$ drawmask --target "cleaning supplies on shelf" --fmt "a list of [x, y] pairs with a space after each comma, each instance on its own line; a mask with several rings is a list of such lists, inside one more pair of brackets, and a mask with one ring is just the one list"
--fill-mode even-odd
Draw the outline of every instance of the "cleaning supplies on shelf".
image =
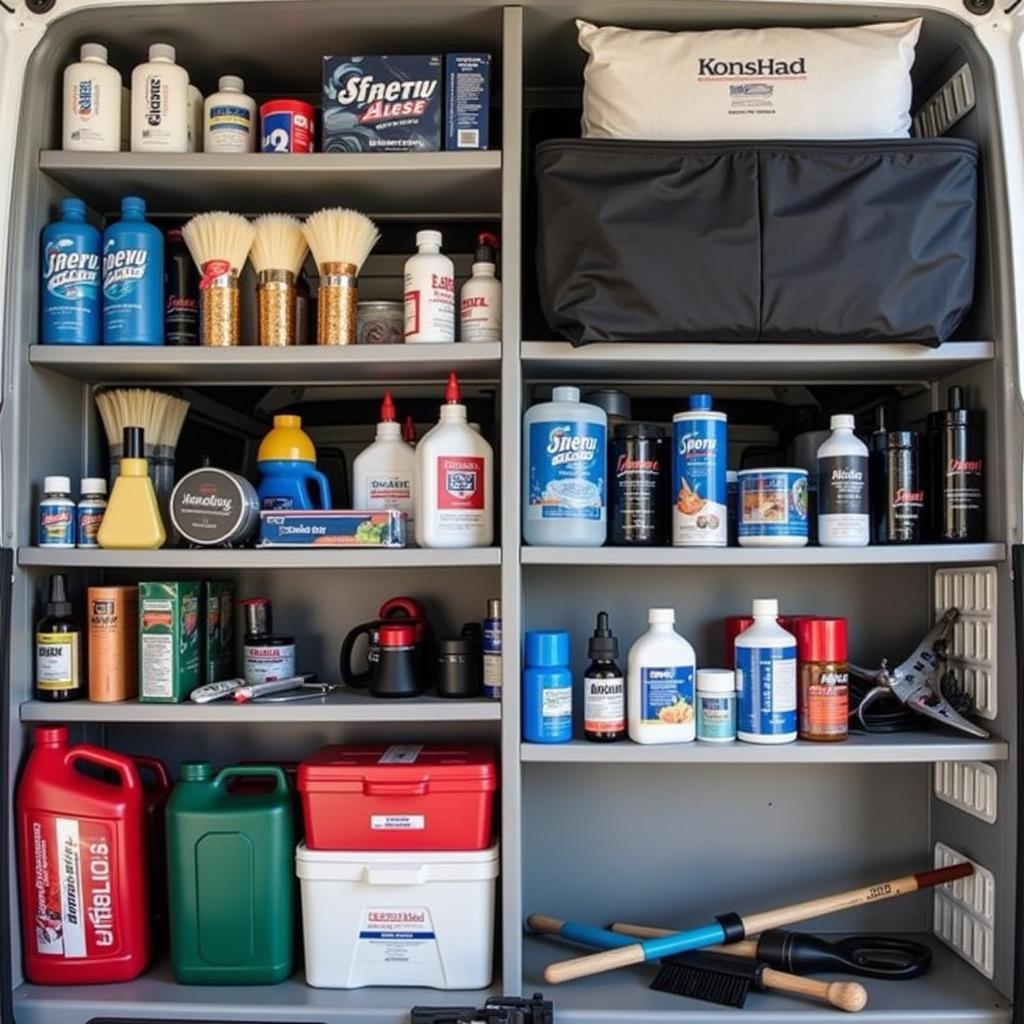
[[708, 394], [690, 395], [689, 410], [673, 415], [672, 497], [673, 511], [673, 546], [726, 546], [728, 538], [727, 521], [727, 418], [726, 413], [712, 409], [712, 396]]
[[605, 542], [607, 530], [607, 416], [603, 409], [580, 402], [579, 388], [561, 386], [553, 388], [551, 401], [535, 404], [523, 416], [523, 536], [527, 545], [600, 546]]
[[38, 506], [38, 542], [41, 547], [62, 548], [74, 548], [76, 539], [76, 504], [71, 498], [71, 482], [69, 476], [45, 476], [43, 483], [43, 495]]
[[483, 694], [488, 698], [500, 700], [502, 696], [503, 680], [503, 634], [500, 599], [492, 598], [487, 601], [487, 615], [483, 622], [482, 645]]
[[296, 345], [296, 299], [295, 282], [308, 253], [308, 248], [301, 224], [296, 218], [282, 214], [267, 214], [254, 221], [254, 239], [251, 252], [252, 265], [257, 275], [257, 339], [259, 345], [278, 347]]
[[199, 275], [180, 228], [172, 228], [166, 231], [164, 261], [165, 270], [164, 285], [164, 341], [166, 345], [183, 346], [195, 346], [199, 344]]
[[496, 251], [498, 244], [498, 236], [485, 232], [478, 236], [470, 278], [465, 281], [460, 292], [460, 341], [472, 343], [495, 343], [501, 341], [501, 307], [502, 297], [501, 284], [496, 277]]
[[737, 737], [737, 698], [735, 686], [735, 672], [729, 669], [706, 668], [696, 671], [697, 740], [718, 743], [735, 741]]
[[738, 693], [738, 738], [746, 742], [766, 744], [787, 743], [797, 739], [797, 650], [795, 637], [778, 624], [779, 605], [776, 599], [755, 599], [752, 604], [753, 624], [737, 636], [735, 643], [736, 689]]
[[245, 478], [229, 471], [207, 466], [185, 474], [174, 487], [169, 500], [169, 517], [175, 533], [188, 544], [199, 547], [225, 547], [242, 546], [257, 533], [260, 522], [260, 500], [256, 488]]
[[260, 512], [260, 547], [302, 547], [405, 548], [407, 540], [406, 519], [405, 513], [392, 509], [376, 511], [338, 510], [309, 511], [297, 510], [265, 510]]
[[63, 106], [62, 147], [64, 151], [116, 152], [121, 150], [122, 83], [120, 72], [108, 64], [106, 47], [97, 43], [85, 43], [80, 47], [79, 61], [69, 64], [65, 69], [63, 79]]
[[612, 426], [609, 418], [608, 500], [609, 544], [623, 546], [652, 546], [665, 544], [668, 505], [667, 488], [670, 473], [663, 429], [660, 425], [625, 421]]
[[454, 267], [450, 258], [441, 253], [442, 232], [434, 230], [421, 230], [416, 233], [417, 253], [407, 259], [404, 268], [404, 306], [405, 324], [404, 335], [406, 343], [451, 343], [455, 341], [455, 296]]
[[163, 345], [163, 237], [160, 230], [145, 220], [146, 206], [144, 199], [129, 195], [121, 200], [121, 219], [108, 224], [102, 237], [102, 288], [103, 292], [102, 329], [103, 345]]
[[449, 151], [470, 150], [487, 150], [489, 145], [489, 122], [491, 55], [487, 53], [448, 53], [445, 57], [445, 149]]
[[317, 299], [318, 328], [316, 341], [320, 345], [342, 345], [355, 344], [357, 336], [358, 276], [369, 254], [379, 239], [380, 233], [372, 220], [356, 210], [334, 207], [320, 210], [308, 217], [302, 229], [319, 271]]
[[131, 80], [131, 152], [183, 153], [188, 151], [189, 114], [188, 105], [189, 76], [186, 69], [175, 63], [176, 54], [173, 46], [153, 43], [149, 48], [149, 60], [133, 68]]
[[42, 261], [41, 274], [42, 309], [40, 339], [43, 344], [66, 344], [89, 345], [99, 344], [101, 339], [101, 236], [99, 231], [85, 220], [86, 206], [82, 200], [67, 196], [61, 202], [61, 218], [44, 227], [41, 238]]
[[192, 690], [201, 683], [201, 634], [200, 583], [192, 581], [154, 582], [139, 582], [139, 697], [142, 702], [177, 703], [187, 699]]
[[742, 470], [737, 473], [737, 502], [736, 511], [738, 544], [743, 547], [804, 547], [808, 542], [808, 474], [804, 469], [774, 467]]
[[75, 534], [76, 546], [80, 548], [98, 548], [98, 534], [107, 505], [107, 481], [102, 478], [82, 478], [80, 486], [81, 498], [76, 507], [76, 529]]
[[252, 97], [245, 94], [243, 78], [226, 74], [218, 79], [218, 91], [205, 98], [204, 107], [203, 151], [209, 153], [250, 153], [256, 150], [256, 105]]
[[415, 537], [419, 546], [434, 548], [464, 548], [489, 546], [493, 539], [493, 452], [489, 443], [468, 424], [466, 407], [461, 401], [459, 383], [455, 373], [450, 373], [438, 423], [420, 441], [416, 448], [415, 507]]
[[866, 547], [870, 541], [869, 462], [867, 446], [854, 435], [855, 421], [853, 415], [833, 415], [830, 422], [832, 434], [818, 449], [818, 535], [820, 546]]
[[240, 301], [239, 279], [253, 244], [255, 233], [253, 225], [240, 214], [215, 211], [194, 216], [182, 229], [183, 237], [201, 275], [199, 287], [200, 325], [202, 345], [215, 347], [233, 347], [240, 343]]
[[930, 484], [933, 514], [932, 531], [934, 540], [941, 543], [983, 541], [985, 534], [985, 510], [984, 441], [981, 413], [966, 407], [963, 387], [953, 386], [948, 390], [948, 408], [930, 414], [928, 420], [931, 465]]
[[275, 679], [284, 679], [295, 675], [295, 641], [293, 636], [274, 635], [272, 621], [272, 602], [268, 597], [249, 598], [238, 602], [244, 610], [246, 626], [243, 641], [243, 673], [246, 683], [252, 685]]
[[798, 703], [800, 739], [825, 742], [846, 740], [849, 732], [849, 667], [847, 653], [847, 623], [845, 618], [825, 618], [802, 616], [793, 621], [793, 629], [797, 642], [799, 680]]
[[[313, 442], [303, 430], [301, 417], [288, 414], [274, 416], [273, 427], [262, 440], [257, 453], [257, 464], [262, 475], [258, 490], [262, 511], [330, 509], [332, 504], [330, 486], [326, 476], [316, 468], [317, 455]], [[310, 484], [316, 488], [319, 500], [314, 500], [310, 494]]]
[[[17, 789], [16, 806], [22, 928], [22, 954], [27, 980], [39, 984], [81, 985], [123, 982], [137, 977], [147, 967], [151, 953], [144, 789], [132, 758], [86, 744], [69, 745], [66, 727], [36, 727], [34, 743]], [[78, 770], [85, 763], [106, 773], [102, 779]]]
[[84, 686], [82, 674], [83, 644], [81, 627], [74, 613], [67, 586], [67, 578], [63, 573], [50, 574], [44, 615], [35, 625], [35, 678], [34, 695], [37, 700], [56, 702], [76, 699], [84, 695]]
[[531, 630], [526, 632], [524, 645], [525, 661], [522, 696], [523, 712], [523, 738], [526, 742], [541, 743], [566, 743], [572, 740], [573, 724], [573, 676], [569, 664], [570, 641], [568, 632], [551, 630]]
[[131, 585], [92, 586], [87, 589], [88, 659], [88, 697], [91, 702], [119, 702], [134, 698], [138, 691], [138, 587]]
[[260, 107], [260, 149], [262, 153], [289, 154], [309, 154], [314, 151], [313, 132], [315, 111], [313, 107], [304, 101], [292, 99], [279, 99], [263, 103]]
[[386, 391], [381, 406], [380, 419], [376, 427], [375, 440], [354, 459], [352, 469], [352, 494], [355, 508], [362, 510], [395, 509], [405, 513], [407, 529], [412, 533], [414, 529], [416, 455], [414, 449], [403, 440], [391, 392]]
[[120, 463], [120, 471], [113, 488], [97, 537], [99, 547], [107, 549], [156, 549], [163, 546], [166, 536], [158, 502], [144, 453], [144, 433], [141, 427], [125, 426], [123, 436], [123, 453]]
[[649, 628], [631, 647], [627, 660], [628, 680], [627, 689], [629, 738], [637, 743], [652, 744], [693, 741], [696, 735], [695, 688], [696, 659], [693, 646], [674, 630], [675, 612], [670, 608], [650, 608], [648, 616]]
[[583, 678], [584, 704], [584, 738], [591, 741], [606, 743], [625, 739], [627, 734], [625, 681], [622, 670], [616, 663], [618, 656], [618, 641], [611, 631], [607, 612], [602, 611], [597, 614], [595, 630], [588, 643], [588, 657], [590, 661]]

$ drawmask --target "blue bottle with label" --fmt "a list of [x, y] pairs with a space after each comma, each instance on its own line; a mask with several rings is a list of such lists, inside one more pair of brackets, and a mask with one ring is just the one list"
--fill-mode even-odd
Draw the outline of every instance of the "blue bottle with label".
[[774, 599], [754, 599], [752, 609], [754, 624], [736, 637], [735, 644], [736, 688], [738, 692], [738, 739], [750, 743], [773, 744], [793, 742], [797, 737], [797, 654], [796, 637], [778, 625], [779, 602]]
[[42, 301], [40, 340], [44, 344], [96, 345], [101, 341], [101, 237], [99, 231], [85, 221], [86, 206], [82, 200], [69, 197], [61, 201], [61, 219], [46, 226], [42, 233], [41, 291]]
[[525, 741], [539, 743], [564, 743], [572, 740], [572, 701], [573, 677], [569, 665], [569, 634], [564, 631], [535, 630], [527, 632], [525, 638], [525, 669], [523, 675], [523, 737]]
[[162, 345], [164, 337], [163, 298], [163, 235], [157, 228], [145, 220], [145, 201], [139, 197], [129, 196], [122, 199], [120, 220], [109, 225], [103, 234], [103, 343], [113, 345]]

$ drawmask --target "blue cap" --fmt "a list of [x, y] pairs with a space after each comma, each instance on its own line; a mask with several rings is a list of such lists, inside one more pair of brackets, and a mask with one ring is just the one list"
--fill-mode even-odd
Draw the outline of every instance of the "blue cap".
[[63, 216], [69, 219], [80, 219], [84, 220], [86, 209], [84, 201], [75, 197], [67, 197], [61, 200], [61, 212]]
[[704, 393], [690, 395], [689, 406], [691, 411], [710, 411], [712, 408], [712, 395]]
[[143, 198], [136, 196], [124, 196], [121, 201], [121, 209], [122, 213], [135, 213], [144, 214], [146, 210], [146, 204]]
[[559, 631], [535, 630], [526, 632], [525, 641], [525, 652], [526, 662], [529, 667], [555, 667], [568, 665], [570, 645], [568, 631]]

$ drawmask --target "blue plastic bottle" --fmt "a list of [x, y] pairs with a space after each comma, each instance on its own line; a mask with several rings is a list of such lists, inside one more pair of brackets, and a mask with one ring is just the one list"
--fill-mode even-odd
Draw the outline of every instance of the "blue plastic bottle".
[[527, 631], [525, 638], [525, 669], [523, 675], [523, 736], [525, 741], [540, 743], [564, 743], [572, 740], [572, 700], [573, 676], [569, 666], [569, 634], [564, 631]]
[[43, 344], [95, 345], [100, 343], [100, 315], [101, 239], [99, 231], [85, 221], [86, 206], [81, 199], [66, 198], [61, 201], [61, 219], [46, 226], [42, 233], [42, 256], [41, 277], [42, 317], [40, 337]]
[[120, 220], [107, 226], [103, 236], [103, 344], [162, 345], [164, 329], [163, 306], [163, 237], [159, 229], [145, 221], [145, 201], [139, 197], [129, 196], [122, 199]]

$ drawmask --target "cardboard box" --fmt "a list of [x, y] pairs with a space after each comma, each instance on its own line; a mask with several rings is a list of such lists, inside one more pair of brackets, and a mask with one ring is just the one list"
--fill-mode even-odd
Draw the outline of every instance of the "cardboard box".
[[179, 702], [186, 699], [194, 688], [200, 685], [200, 640], [201, 636], [200, 607], [201, 588], [199, 582], [140, 582], [139, 587], [139, 695], [142, 702]]
[[390, 509], [370, 511], [331, 510], [327, 511], [261, 511], [260, 547], [404, 547], [406, 542], [406, 516], [404, 512]]
[[236, 663], [234, 633], [234, 584], [230, 582], [206, 581], [203, 585], [203, 618], [204, 626], [202, 642], [202, 682], [207, 683], [218, 681], [235, 676]]
[[450, 151], [465, 150], [487, 150], [489, 146], [489, 126], [491, 55], [484, 53], [453, 53], [447, 55], [445, 61], [445, 149]]

